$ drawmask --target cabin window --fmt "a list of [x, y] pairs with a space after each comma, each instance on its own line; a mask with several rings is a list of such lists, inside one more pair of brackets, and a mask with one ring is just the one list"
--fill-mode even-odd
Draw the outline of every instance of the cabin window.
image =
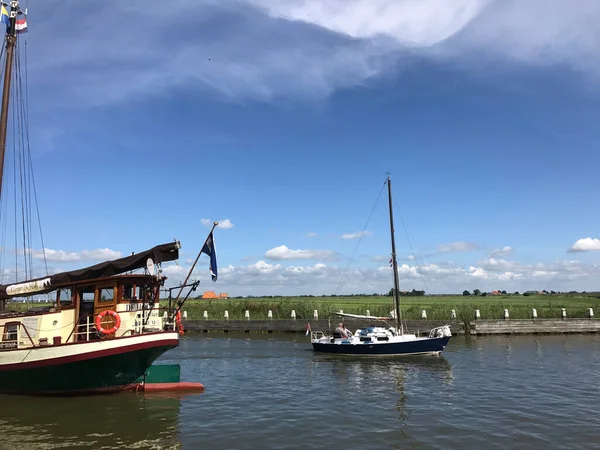
[[87, 287], [89, 288], [85, 288], [79, 289], [79, 297], [82, 303], [93, 303], [94, 301], [94, 288], [92, 287]]
[[124, 285], [123, 286], [123, 299], [126, 300], [135, 300], [139, 299], [139, 287], [136, 286], [132, 284], [126, 284]]
[[61, 289], [57, 291], [57, 297], [56, 299], [58, 306], [63, 307], [68, 306], [72, 306], [73, 304], [73, 292], [69, 289]]
[[109, 287], [103, 288], [99, 290], [99, 302], [112, 302], [114, 298], [114, 287], [110, 286], [112, 287]]
[[6, 324], [4, 327], [3, 341], [17, 341], [18, 337], [18, 324]]

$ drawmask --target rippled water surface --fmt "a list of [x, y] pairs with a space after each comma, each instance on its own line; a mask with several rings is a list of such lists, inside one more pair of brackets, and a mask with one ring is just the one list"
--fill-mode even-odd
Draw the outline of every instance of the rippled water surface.
[[417, 357], [360, 359], [313, 354], [305, 336], [271, 335], [267, 337], [214, 335], [183, 338], [180, 347], [162, 357], [162, 361], [181, 363], [183, 381], [201, 381], [206, 387], [204, 394], [175, 397], [128, 394], [93, 397], [50, 399], [0, 396], [0, 449], [27, 449], [89, 448], [100, 449], [192, 449], [201, 448], [226, 449], [308, 449], [337, 448], [379, 449], [388, 448], [527, 449], [546, 448], [577, 449], [600, 448], [600, 336], [547, 336], [467, 338], [455, 336], [442, 357]]

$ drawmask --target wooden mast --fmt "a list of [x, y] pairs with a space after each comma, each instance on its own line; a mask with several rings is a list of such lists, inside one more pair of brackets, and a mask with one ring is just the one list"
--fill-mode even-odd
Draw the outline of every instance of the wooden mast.
[[[3, 174], [5, 158], [6, 143], [10, 95], [11, 81], [15, 47], [17, 37], [16, 22], [16, 18], [19, 11], [19, 0], [13, 0], [10, 2], [9, 23], [6, 28], [6, 59], [5, 72], [2, 95], [2, 100], [0, 110], [0, 198], [2, 194], [3, 178]], [[5, 310], [5, 300], [0, 300], [0, 311]]]
[[16, 19], [19, 9], [19, 0], [12, 0], [10, 3], [9, 24], [6, 30], [6, 59], [5, 74], [0, 112], [0, 197], [2, 194], [2, 189], [3, 173], [6, 145], [7, 129], [9, 110], [11, 80], [15, 46], [17, 38], [16, 34]]
[[403, 334], [402, 322], [400, 317], [399, 294], [399, 289], [398, 270], [396, 256], [395, 242], [392, 204], [391, 181], [388, 175], [387, 181], [389, 206], [390, 228], [391, 237], [392, 255], [392, 263], [394, 278], [394, 289], [393, 289], [395, 308], [395, 314], [396, 330], [400, 330], [400, 334]]

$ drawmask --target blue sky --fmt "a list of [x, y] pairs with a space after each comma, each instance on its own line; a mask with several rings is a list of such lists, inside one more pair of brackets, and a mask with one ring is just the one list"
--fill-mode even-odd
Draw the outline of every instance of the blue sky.
[[[62, 271], [147, 248], [177, 238], [183, 246], [180, 264], [163, 267], [171, 283], [180, 282], [208, 233], [202, 219], [224, 223], [215, 233], [220, 271], [218, 283], [211, 283], [205, 256], [200, 263], [201, 289], [239, 295], [334, 294], [354, 253], [355, 257], [339, 292], [385, 292], [391, 287], [387, 206], [382, 194], [358, 248], [356, 235], [363, 230], [389, 170], [395, 191], [400, 286], [441, 294], [471, 289], [597, 290], [600, 273], [600, 185], [596, 171], [600, 163], [600, 37], [597, 30], [600, 6], [596, 1], [529, 1], [429, 0], [175, 0], [169, 3], [144, 1], [86, 3], [31, 0], [29, 6], [27, 42], [30, 132], [45, 244], [51, 271]], [[38, 239], [33, 252], [37, 257], [42, 249]], [[412, 248], [399, 219], [403, 218]], [[8, 267], [4, 278], [15, 275]]]

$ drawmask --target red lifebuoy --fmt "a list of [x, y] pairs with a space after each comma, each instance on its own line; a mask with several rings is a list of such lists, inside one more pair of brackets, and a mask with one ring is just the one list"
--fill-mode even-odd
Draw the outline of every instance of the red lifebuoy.
[[[121, 319], [119, 315], [115, 311], [109, 310], [105, 310], [96, 316], [95, 321], [95, 326], [99, 332], [106, 335], [115, 333], [119, 328], [121, 323]], [[112, 328], [108, 329], [104, 329], [102, 326], [102, 321], [107, 314], [115, 318], [115, 324]]]
[[178, 329], [179, 334], [182, 335], [184, 334], [184, 329], [181, 317], [181, 312], [178, 310], [176, 314], [176, 322]]

